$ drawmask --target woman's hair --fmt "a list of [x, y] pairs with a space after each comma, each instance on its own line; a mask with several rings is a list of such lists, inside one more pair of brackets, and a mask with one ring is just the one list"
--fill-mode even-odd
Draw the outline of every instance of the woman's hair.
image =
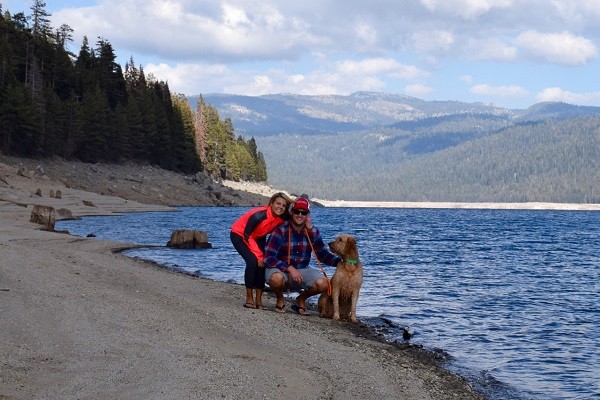
[[278, 192], [271, 196], [270, 201], [269, 199], [269, 204], [272, 204], [276, 199], [280, 197], [283, 198], [288, 206], [292, 203], [292, 201], [289, 196], [282, 192]]

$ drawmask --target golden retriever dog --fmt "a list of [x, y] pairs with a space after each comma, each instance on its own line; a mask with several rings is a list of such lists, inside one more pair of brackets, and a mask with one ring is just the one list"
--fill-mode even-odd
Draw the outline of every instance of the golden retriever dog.
[[351, 235], [346, 234], [342, 234], [337, 237], [335, 241], [329, 243], [330, 250], [341, 257], [342, 261], [338, 265], [334, 274], [331, 280], [332, 290], [332, 295], [328, 297], [327, 293], [321, 294], [318, 301], [318, 308], [320, 317], [328, 318], [332, 318], [336, 320], [343, 319], [348, 319], [353, 322], [357, 322], [356, 315], [356, 307], [363, 278], [363, 269], [359, 260], [357, 247], [355, 238]]

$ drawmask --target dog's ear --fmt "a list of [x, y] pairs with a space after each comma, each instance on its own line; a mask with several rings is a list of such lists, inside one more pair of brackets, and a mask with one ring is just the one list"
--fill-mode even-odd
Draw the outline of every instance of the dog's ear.
[[357, 254], [357, 252], [356, 239], [352, 236], [348, 236], [346, 240], [345, 248], [344, 249], [344, 253], [350, 256]]

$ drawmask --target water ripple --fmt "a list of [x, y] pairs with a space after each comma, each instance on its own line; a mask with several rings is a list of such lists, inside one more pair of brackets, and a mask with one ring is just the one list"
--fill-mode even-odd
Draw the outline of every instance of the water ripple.
[[[377, 328], [391, 341], [403, 341], [401, 328], [408, 327], [414, 334], [411, 343], [435, 350], [451, 369], [464, 376], [490, 399], [522, 398], [531, 399], [569, 399], [600, 398], [600, 329], [600, 213], [564, 211], [376, 209], [352, 209], [318, 208], [312, 214], [327, 242], [340, 232], [355, 234], [358, 239], [361, 259], [365, 267], [365, 278], [359, 302], [359, 317]], [[129, 241], [158, 247], [129, 251], [130, 255], [151, 259], [181, 271], [220, 280], [241, 283], [243, 278], [243, 263], [229, 242], [229, 225], [246, 209], [240, 208], [199, 208], [183, 207], [180, 212], [132, 214], [119, 217], [94, 217], [57, 223], [57, 227], [83, 237], [92, 232], [99, 238]], [[175, 250], [164, 247], [173, 229], [200, 229], [208, 232], [214, 249], [202, 251]]]

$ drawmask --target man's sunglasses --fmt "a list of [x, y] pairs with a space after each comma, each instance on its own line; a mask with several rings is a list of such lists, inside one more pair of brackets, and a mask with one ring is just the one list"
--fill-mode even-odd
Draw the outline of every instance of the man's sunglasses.
[[307, 215], [308, 213], [308, 211], [302, 210], [296, 210], [292, 211], [293, 214], [298, 215]]

